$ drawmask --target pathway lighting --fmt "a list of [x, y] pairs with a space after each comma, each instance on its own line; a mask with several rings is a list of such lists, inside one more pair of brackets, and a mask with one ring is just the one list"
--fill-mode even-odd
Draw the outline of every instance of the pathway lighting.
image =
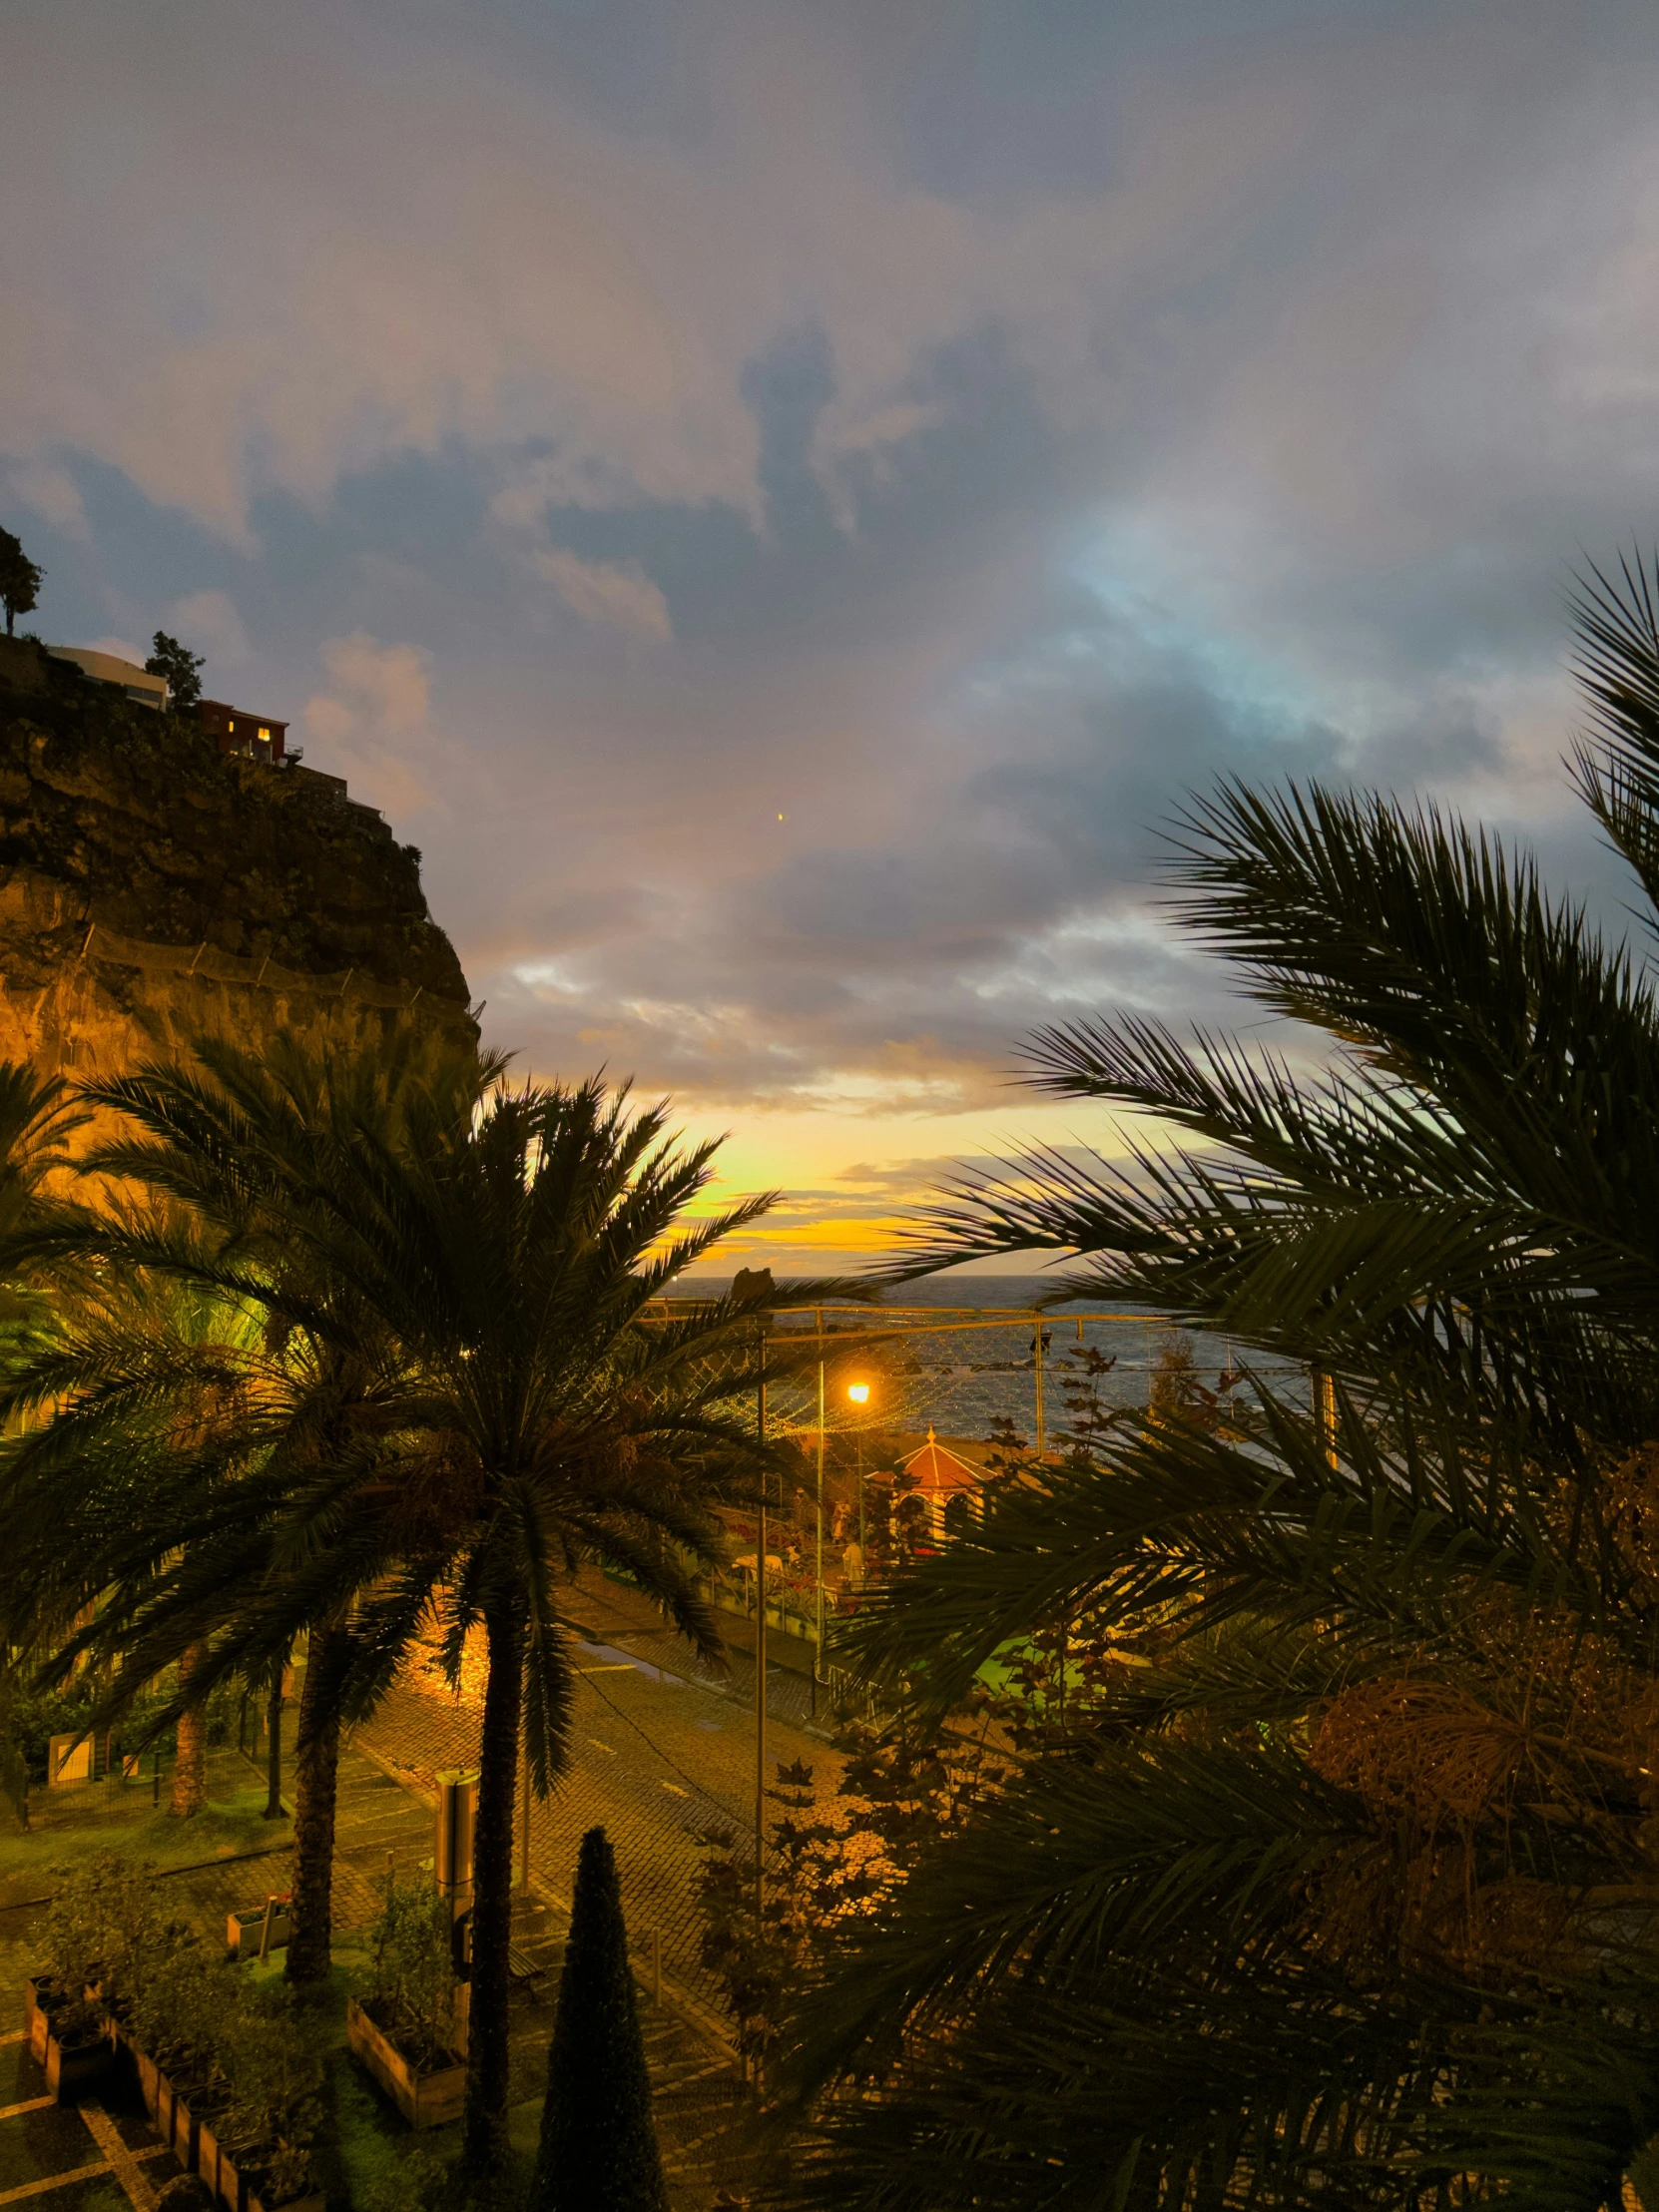
[[[859, 1578], [861, 1586], [866, 1569], [867, 1554], [866, 1543], [864, 1474], [862, 1454], [862, 1436], [859, 1430], [856, 1435], [856, 1486], [858, 1525]], [[847, 1384], [847, 1395], [853, 1406], [862, 1409], [870, 1398], [870, 1383], [859, 1381]]]

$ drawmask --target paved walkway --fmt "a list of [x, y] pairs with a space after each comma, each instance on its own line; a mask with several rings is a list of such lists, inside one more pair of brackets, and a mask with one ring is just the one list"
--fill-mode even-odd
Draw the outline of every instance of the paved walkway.
[[104, 2092], [84, 2096], [78, 2105], [59, 2105], [46, 2092], [44, 2070], [29, 2052], [22, 2027], [0, 2032], [0, 2207], [26, 2203], [49, 2212], [152, 2212], [159, 2188], [182, 2169], [149, 2121], [135, 2087], [115, 2077]]
[[[669, 1989], [714, 2020], [720, 2018], [718, 1989], [698, 1958], [702, 1924], [696, 1901], [709, 1838], [747, 1842], [753, 1832], [756, 1758], [754, 1713], [697, 1665], [695, 1654], [632, 1591], [586, 1577], [571, 1612], [594, 1640], [579, 1647], [571, 1770], [550, 1800], [533, 1805], [530, 1826], [531, 1889], [560, 1908], [567, 1906], [581, 1835], [603, 1824], [616, 1851], [631, 1940], [643, 1967], [659, 1953]], [[353, 1740], [417, 1788], [431, 1792], [437, 1770], [475, 1764], [480, 1710], [471, 1680], [458, 1701], [437, 1683], [395, 1688]], [[824, 1740], [775, 1715], [768, 1724], [769, 1783], [782, 1763], [806, 1762], [821, 1787], [830, 1787], [841, 1763]], [[768, 1684], [784, 1692], [773, 1703], [794, 1702], [794, 1682]]]

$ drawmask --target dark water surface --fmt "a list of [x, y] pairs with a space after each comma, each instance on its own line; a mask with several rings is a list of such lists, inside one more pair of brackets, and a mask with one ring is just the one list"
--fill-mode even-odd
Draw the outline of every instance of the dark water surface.
[[[1027, 1441], [1035, 1441], [1038, 1384], [1033, 1304], [1055, 1289], [1055, 1276], [965, 1273], [902, 1286], [871, 1310], [844, 1306], [823, 1310], [824, 1331], [849, 1336], [845, 1350], [830, 1344], [826, 1361], [826, 1425], [833, 1432], [864, 1422], [889, 1433], [914, 1434], [932, 1425], [942, 1437], [986, 1438], [997, 1421], [1009, 1421]], [[1102, 1404], [1144, 1406], [1161, 1361], [1167, 1361], [1178, 1336], [1164, 1321], [1087, 1301], [1043, 1315], [1043, 1437], [1051, 1446], [1079, 1416], [1075, 1402], [1090, 1350], [1111, 1365], [1093, 1382]], [[1234, 1366], [1234, 1349], [1222, 1340], [1194, 1332], [1184, 1336], [1199, 1382], [1211, 1390]], [[782, 1391], [774, 1410], [789, 1425], [817, 1427], [817, 1390]], [[1302, 1395], [1301, 1370], [1254, 1360], [1249, 1364], [1279, 1390]], [[680, 1285], [680, 1296], [719, 1294], [730, 1279], [703, 1277]], [[818, 1316], [806, 1312], [780, 1315], [779, 1328], [817, 1330]], [[867, 1382], [870, 1394], [861, 1409], [847, 1400], [847, 1384]]]

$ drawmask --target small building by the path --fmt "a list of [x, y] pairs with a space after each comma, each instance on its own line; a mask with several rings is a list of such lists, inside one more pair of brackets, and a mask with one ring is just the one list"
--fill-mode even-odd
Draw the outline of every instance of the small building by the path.
[[976, 1499], [985, 1471], [939, 1442], [930, 1425], [923, 1445], [899, 1462], [901, 1472], [914, 1479], [914, 1491], [927, 1507], [931, 1526], [936, 1537], [944, 1533], [946, 1508], [955, 1498]]

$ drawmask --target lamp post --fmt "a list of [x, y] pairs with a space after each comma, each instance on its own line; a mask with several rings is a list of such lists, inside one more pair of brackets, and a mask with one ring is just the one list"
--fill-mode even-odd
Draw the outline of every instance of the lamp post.
[[[768, 1530], [766, 1475], [762, 1469], [756, 1561], [755, 1693], [756, 1709], [755, 1844], [755, 1908], [758, 1935], [763, 1925], [765, 1884], [764, 1874], [767, 1737], [766, 1573]], [[770, 1315], [759, 1311], [755, 1318], [758, 1365], [757, 1389], [757, 1443], [764, 1448], [767, 1437], [766, 1344]], [[754, 1271], [740, 1270], [733, 1283], [734, 1298], [771, 1300], [775, 1288], [769, 1267]]]
[[821, 1308], [815, 1318], [820, 1345], [818, 1387], [817, 1517], [816, 1534], [816, 1640], [814, 1652], [811, 1697], [811, 1714], [816, 1721], [818, 1711], [818, 1697], [823, 1666], [825, 1634], [824, 1535], [824, 1494], [826, 1447], [825, 1365], [823, 1354], [823, 1313]]
[[[860, 1574], [864, 1573], [867, 1560], [865, 1518], [864, 1472], [862, 1464], [862, 1430], [859, 1426], [855, 1431], [855, 1456]], [[852, 1405], [860, 1410], [867, 1405], [870, 1395], [870, 1387], [867, 1382], [855, 1382], [847, 1386], [847, 1396]]]

